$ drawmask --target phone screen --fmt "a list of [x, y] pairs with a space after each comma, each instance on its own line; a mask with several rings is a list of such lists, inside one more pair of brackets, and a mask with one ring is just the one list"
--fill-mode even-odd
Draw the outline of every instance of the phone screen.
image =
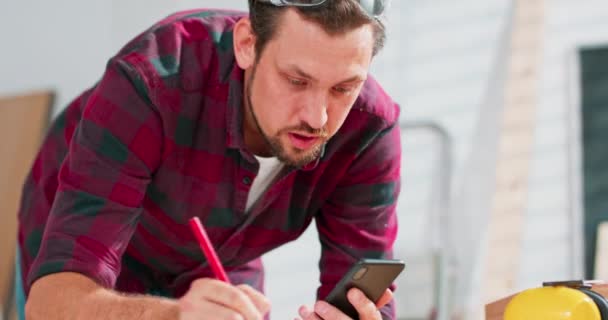
[[349, 302], [346, 295], [349, 289], [355, 287], [359, 289], [372, 301], [377, 302], [383, 294], [405, 267], [405, 263], [400, 260], [374, 259], [362, 259], [354, 265], [350, 269], [337, 284], [327, 297], [326, 301], [333, 305], [349, 316], [354, 319], [358, 319], [358, 314], [356, 310]]

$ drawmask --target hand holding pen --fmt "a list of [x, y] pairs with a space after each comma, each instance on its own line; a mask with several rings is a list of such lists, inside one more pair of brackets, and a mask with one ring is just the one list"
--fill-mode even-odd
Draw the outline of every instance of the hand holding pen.
[[249, 286], [244, 284], [235, 286], [231, 284], [217, 255], [199, 219], [195, 217], [188, 222], [214, 274], [217, 279], [201, 278], [193, 281], [187, 293], [179, 299], [180, 315], [180, 320], [227, 319], [262, 320], [270, 308], [270, 303], [263, 294]]

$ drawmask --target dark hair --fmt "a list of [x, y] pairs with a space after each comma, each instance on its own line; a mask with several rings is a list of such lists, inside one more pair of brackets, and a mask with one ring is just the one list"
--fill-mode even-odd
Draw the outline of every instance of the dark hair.
[[[356, 0], [327, 0], [323, 4], [312, 7], [294, 7], [303, 18], [318, 24], [330, 35], [340, 35], [366, 24], [372, 24], [374, 38], [373, 55], [375, 55], [380, 51], [384, 44], [386, 36], [384, 23], [380, 19], [369, 16], [357, 2]], [[251, 24], [257, 39], [255, 47], [256, 53], [256, 58], [258, 60], [267, 43], [275, 36], [278, 23], [287, 6], [275, 6], [271, 4], [254, 0], [248, 0]]]

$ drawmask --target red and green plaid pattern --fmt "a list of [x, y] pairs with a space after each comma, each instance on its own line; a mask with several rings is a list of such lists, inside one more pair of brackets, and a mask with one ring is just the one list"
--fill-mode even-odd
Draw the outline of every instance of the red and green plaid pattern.
[[188, 226], [187, 220], [197, 215], [204, 224], [233, 283], [248, 283], [261, 290], [264, 282], [260, 255], [298, 237], [314, 219], [318, 227], [322, 245], [320, 298], [325, 297], [349, 266], [361, 257], [390, 258], [397, 230], [395, 206], [399, 190], [400, 164], [400, 138], [397, 106], [370, 76], [359, 97], [338, 133], [327, 143], [322, 158], [300, 169], [290, 167], [249, 212], [245, 212], [247, 196], [259, 166], [255, 159], [245, 148], [242, 134], [243, 72], [236, 64], [232, 50], [232, 26], [246, 14], [232, 11], [187, 11], [167, 18], [135, 38], [110, 60], [101, 80], [71, 103], [54, 121], [25, 183], [19, 219], [19, 240], [26, 293], [34, 280], [48, 274], [65, 271], [82, 273], [104, 286], [126, 292], [181, 296], [195, 278], [211, 276], [211, 272]]

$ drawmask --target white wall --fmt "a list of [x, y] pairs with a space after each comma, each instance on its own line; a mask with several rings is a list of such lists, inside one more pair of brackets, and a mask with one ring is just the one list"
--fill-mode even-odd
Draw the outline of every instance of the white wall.
[[[401, 17], [392, 30], [392, 41], [376, 65], [376, 73], [387, 89], [403, 106], [403, 120], [431, 118], [445, 126], [455, 139], [456, 166], [453, 215], [456, 221], [453, 225], [453, 249], [456, 261], [454, 302], [473, 308], [484, 303], [477, 294], [481, 285], [475, 276], [481, 252], [475, 242], [484, 229], [487, 217], [479, 203], [490, 194], [479, 184], [488, 182], [483, 166], [487, 158], [480, 161], [478, 157], [489, 154], [483, 142], [492, 138], [483, 136], [491, 133], [491, 125], [497, 114], [491, 110], [500, 104], [501, 64], [507, 61], [504, 33], [511, 1], [464, 1], [457, 2], [393, 1]], [[579, 2], [558, 0], [546, 2], [543, 54], [540, 62], [542, 71], [534, 146], [521, 256], [517, 287], [521, 289], [540, 285], [544, 281], [581, 277], [580, 246], [580, 187], [579, 138], [576, 125], [579, 103], [577, 99], [576, 51], [581, 45], [608, 44], [608, 3], [598, 0]], [[414, 228], [424, 225], [428, 208], [423, 205], [429, 198], [424, 172], [426, 155], [420, 156], [420, 152], [428, 149], [428, 142], [411, 136], [404, 154], [404, 193], [400, 199], [402, 219], [400, 238], [408, 242], [420, 244], [421, 235], [431, 233], [432, 228]], [[420, 300], [405, 302], [409, 310], [420, 308]], [[409, 253], [417, 247], [406, 246], [401, 252]], [[423, 268], [410, 269], [408, 276], [412, 276]], [[412, 288], [420, 288], [425, 282], [420, 280]]]
[[[580, 156], [580, 145], [578, 132], [570, 127], [572, 122], [578, 120], [579, 104], [578, 98], [575, 94], [578, 89], [576, 61], [576, 54], [579, 47], [589, 45], [608, 45], [608, 3], [600, 0], [578, 2], [560, 0], [548, 2], [545, 29], [542, 80], [540, 91], [541, 98], [537, 114], [538, 124], [536, 133], [533, 164], [530, 180], [530, 192], [520, 276], [520, 287], [527, 287], [538, 285], [543, 281], [554, 279], [582, 278], [582, 264], [576, 263], [576, 254], [583, 254], [574, 250], [582, 231], [578, 228], [581, 200], [572, 197], [581, 191], [576, 189], [582, 174], [582, 168], [576, 159]], [[546, 261], [551, 261], [549, 268]]]
[[28, 0], [14, 1], [0, 1], [0, 38], [2, 42], [0, 65], [0, 94], [9, 94], [43, 88], [54, 88], [58, 91], [57, 112], [79, 93], [96, 82], [102, 75], [106, 61], [130, 39], [158, 20], [178, 10], [202, 7], [221, 7], [246, 10], [246, 1], [230, 1], [225, 3], [211, 0], [183, 0], [175, 1], [159, 0], [101, 1], [97, 0], [74, 1], [62, 0], [46, 2]]
[[90, 86], [101, 73], [104, 67], [104, 60], [108, 58], [112, 49], [110, 45], [112, 36], [110, 30], [112, 3], [103, 1], [38, 1], [27, 0], [23, 1], [0, 1], [0, 39], [2, 39], [0, 54], [0, 92], [5, 94], [43, 88], [56, 88], [59, 93], [59, 101], [62, 106], [69, 98], [74, 96], [86, 86]]

